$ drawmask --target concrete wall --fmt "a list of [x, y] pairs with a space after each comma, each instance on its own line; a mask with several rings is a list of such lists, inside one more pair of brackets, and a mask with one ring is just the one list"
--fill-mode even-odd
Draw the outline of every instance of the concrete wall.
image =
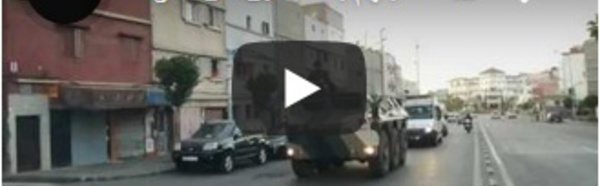
[[306, 15], [305, 18], [305, 39], [308, 40], [314, 40], [327, 41], [328, 39], [328, 26], [314, 17], [310, 15]]
[[[152, 25], [152, 31], [153, 45], [156, 50], [171, 51], [175, 51], [188, 54], [209, 56], [219, 58], [225, 58], [225, 28], [212, 29], [202, 24], [195, 24], [185, 20], [183, 14], [183, 4], [184, 0], [172, 0], [165, 3], [151, 3]], [[210, 6], [221, 8], [225, 7], [224, 1], [209, 2], [201, 1], [193, 1], [196, 2], [204, 2], [203, 5]]]
[[105, 112], [93, 111], [73, 110], [71, 113], [71, 141], [72, 165], [76, 166], [79, 165], [86, 165], [104, 163], [108, 161], [107, 140], [106, 142], [107, 134], [107, 127], [106, 114]]
[[[8, 96], [8, 122], [10, 134], [8, 146], [9, 144], [10, 168], [10, 173], [17, 173], [17, 161], [16, 122], [16, 118], [19, 116], [29, 116], [34, 115], [39, 117], [40, 124], [40, 150], [41, 170], [49, 170], [51, 167], [51, 159], [50, 126], [50, 119], [48, 98], [44, 95], [35, 94], [29, 95], [12, 94]], [[27, 160], [19, 160], [23, 162]]]
[[286, 40], [303, 40], [305, 37], [305, 21], [304, 12], [301, 6], [296, 2], [289, 0], [277, 0], [279, 1], [274, 1], [276, 10], [274, 11], [275, 23], [275, 34], [277, 39]]
[[[228, 10], [226, 14], [226, 22], [229, 27], [237, 27], [247, 32], [251, 32], [255, 34], [262, 35], [269, 37], [274, 37], [274, 29], [273, 2], [261, 1], [262, 2], [242, 1], [225, 1]], [[262, 31], [262, 23], [268, 23], [270, 32], [266, 36]], [[250, 28], [248, 29], [246, 24], [246, 20], [249, 15], [250, 19]], [[229, 40], [230, 35], [229, 31], [227, 34], [228, 40]]]

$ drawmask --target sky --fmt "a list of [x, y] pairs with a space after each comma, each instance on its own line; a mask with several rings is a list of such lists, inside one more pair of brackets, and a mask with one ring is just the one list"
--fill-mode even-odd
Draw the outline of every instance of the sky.
[[446, 88], [448, 80], [456, 77], [473, 76], [490, 67], [496, 67], [510, 74], [525, 72], [536, 72], [558, 65], [561, 58], [560, 53], [588, 39], [587, 22], [595, 18], [598, 8], [598, 0], [395, 0], [378, 0], [377, 4], [372, 2], [377, 0], [363, 0], [358, 6], [355, 0], [301, 0], [302, 4], [327, 1], [332, 7], [344, 15], [346, 41], [361, 44], [376, 48], [380, 47], [379, 36], [380, 28], [385, 28], [383, 35], [386, 39], [384, 43], [386, 52], [392, 53], [402, 67], [404, 76], [414, 81], [417, 77], [415, 62], [416, 55], [415, 46], [419, 45], [420, 78], [422, 91]]

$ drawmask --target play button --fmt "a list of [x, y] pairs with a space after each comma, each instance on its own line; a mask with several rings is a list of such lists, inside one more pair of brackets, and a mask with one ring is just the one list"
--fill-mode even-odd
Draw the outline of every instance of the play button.
[[320, 88], [309, 81], [308, 81], [289, 70], [285, 69], [285, 97], [284, 95], [285, 103], [285, 108], [287, 108], [301, 100], [307, 97], [320, 90]]
[[[358, 130], [365, 117], [367, 90], [366, 82], [367, 78], [365, 60], [361, 49], [354, 45], [346, 43], [297, 41], [278, 41], [276, 42], [262, 42], [245, 44], [236, 50], [233, 58], [232, 89], [232, 116], [238, 127], [245, 133], [265, 133], [271, 135], [310, 133], [345, 134]], [[205, 102], [209, 105], [215, 103]]]

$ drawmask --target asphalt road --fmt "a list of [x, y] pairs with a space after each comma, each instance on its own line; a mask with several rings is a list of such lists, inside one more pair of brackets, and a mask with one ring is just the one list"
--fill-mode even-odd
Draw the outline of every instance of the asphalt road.
[[572, 123], [557, 125], [535, 123], [525, 119], [509, 120], [491, 120], [484, 115], [475, 120], [476, 129], [469, 135], [461, 127], [450, 124], [450, 134], [439, 147], [418, 147], [410, 149], [407, 164], [398, 170], [383, 178], [377, 179], [370, 178], [365, 165], [357, 163], [347, 163], [346, 168], [332, 171], [314, 178], [300, 180], [295, 177], [287, 161], [274, 161], [262, 166], [246, 166], [228, 175], [197, 172], [186, 173], [174, 172], [155, 176], [102, 182], [68, 184], [68, 186], [82, 185], [87, 186], [144, 186], [149, 185], [184, 186], [192, 185], [217, 186], [240, 185], [244, 186], [317, 185], [375, 185], [379, 186], [392, 185], [417, 186], [490, 186], [494, 185], [519, 186], [590, 186], [597, 185], [597, 126], [593, 124], [576, 124]]
[[503, 162], [507, 175], [505, 177], [515, 185], [538, 186], [591, 186], [598, 185], [598, 161], [597, 150], [598, 144], [597, 125], [589, 124], [568, 122], [561, 124], [536, 123], [521, 119], [519, 120], [491, 120], [485, 123], [483, 127], [495, 149], [496, 153]]

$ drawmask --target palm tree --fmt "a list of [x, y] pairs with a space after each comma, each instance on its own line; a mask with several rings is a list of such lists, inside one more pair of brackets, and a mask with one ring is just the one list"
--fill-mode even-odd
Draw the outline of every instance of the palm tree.
[[598, 40], [598, 30], [597, 26], [598, 20], [598, 14], [596, 14], [596, 16], [595, 20], [592, 20], [588, 21], [587, 25], [588, 27], [587, 29], [590, 35], [590, 37], [596, 40]]

